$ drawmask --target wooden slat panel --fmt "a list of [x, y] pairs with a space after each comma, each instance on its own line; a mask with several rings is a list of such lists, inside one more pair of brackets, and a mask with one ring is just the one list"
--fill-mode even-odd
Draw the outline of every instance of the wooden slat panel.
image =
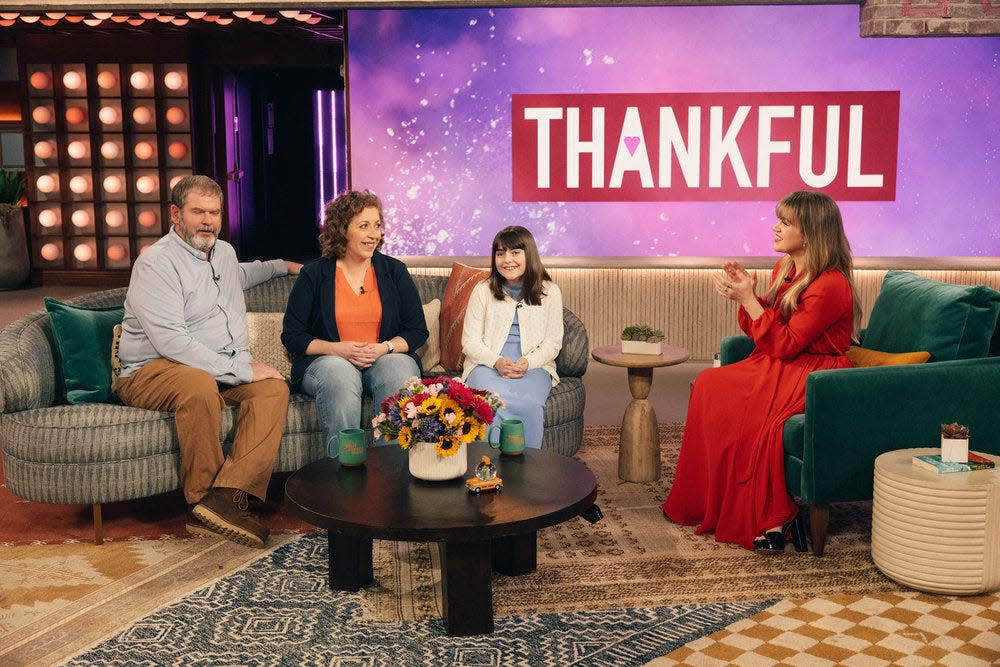
[[[550, 272], [562, 291], [565, 305], [582, 319], [588, 330], [591, 348], [616, 342], [623, 327], [632, 324], [646, 324], [663, 330], [669, 343], [688, 348], [695, 360], [709, 360], [717, 350], [721, 337], [740, 333], [736, 320], [736, 305], [715, 293], [711, 277], [718, 269], [632, 268], [551, 268]], [[1000, 271], [982, 270], [915, 270], [914, 273], [945, 282], [965, 284], [983, 284], [1000, 291]], [[855, 271], [855, 278], [863, 313], [861, 327], [866, 325], [886, 271], [881, 269], [860, 269]], [[423, 275], [449, 275], [449, 268], [412, 268], [411, 273]], [[769, 277], [769, 269], [754, 269], [761, 292]]]

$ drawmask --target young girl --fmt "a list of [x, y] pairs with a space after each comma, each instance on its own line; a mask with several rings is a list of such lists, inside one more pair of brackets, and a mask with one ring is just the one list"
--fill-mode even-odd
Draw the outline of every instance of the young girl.
[[534, 238], [528, 230], [520, 226], [509, 226], [498, 232], [493, 241], [490, 277], [473, 288], [466, 312], [462, 340], [465, 357], [462, 378], [469, 386], [496, 391], [506, 405], [495, 414], [494, 424], [506, 419], [519, 419], [523, 422], [526, 447], [541, 448], [544, 406], [551, 388], [559, 382], [555, 360], [562, 346], [563, 325], [561, 292], [542, 265]]

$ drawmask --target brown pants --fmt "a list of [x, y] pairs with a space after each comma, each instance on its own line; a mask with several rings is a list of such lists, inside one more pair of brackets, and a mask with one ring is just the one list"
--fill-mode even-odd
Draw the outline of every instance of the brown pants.
[[[115, 387], [122, 401], [129, 406], [174, 413], [180, 452], [180, 473], [186, 502], [198, 503], [213, 486], [239, 489], [264, 500], [278, 450], [289, 400], [288, 385], [282, 380], [270, 379], [234, 386], [218, 384], [212, 375], [202, 370], [163, 359], [148, 362], [133, 375], [118, 380]], [[235, 432], [229, 458], [224, 457], [219, 437], [223, 406], [239, 405]]]

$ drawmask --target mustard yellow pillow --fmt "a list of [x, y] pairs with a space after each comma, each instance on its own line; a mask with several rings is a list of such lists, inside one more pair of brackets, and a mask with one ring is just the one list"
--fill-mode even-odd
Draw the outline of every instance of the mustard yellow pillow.
[[426, 323], [429, 333], [427, 340], [424, 345], [417, 349], [416, 353], [420, 358], [424, 373], [437, 372], [433, 369], [443, 370], [440, 365], [441, 352], [440, 345], [440, 322], [441, 300], [434, 299], [428, 303], [422, 305]]
[[247, 325], [249, 337], [249, 352], [254, 361], [265, 363], [277, 369], [287, 380], [291, 375], [291, 358], [287, 351], [281, 343], [280, 336], [282, 329], [284, 312], [260, 312], [252, 311], [247, 313]]
[[930, 353], [926, 351], [899, 353], [891, 353], [851, 346], [846, 355], [856, 367], [900, 365], [926, 363], [930, 358]]

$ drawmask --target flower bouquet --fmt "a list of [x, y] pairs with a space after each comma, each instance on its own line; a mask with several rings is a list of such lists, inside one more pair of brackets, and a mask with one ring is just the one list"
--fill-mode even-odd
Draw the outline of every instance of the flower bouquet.
[[408, 450], [413, 442], [435, 443], [435, 452], [444, 458], [454, 456], [463, 444], [485, 439], [487, 426], [492, 423], [496, 411], [505, 405], [497, 393], [471, 388], [457, 379], [448, 377], [421, 378], [413, 377], [406, 381], [402, 389], [381, 402], [381, 413], [373, 418], [372, 426], [387, 442], [395, 438], [402, 449]]

